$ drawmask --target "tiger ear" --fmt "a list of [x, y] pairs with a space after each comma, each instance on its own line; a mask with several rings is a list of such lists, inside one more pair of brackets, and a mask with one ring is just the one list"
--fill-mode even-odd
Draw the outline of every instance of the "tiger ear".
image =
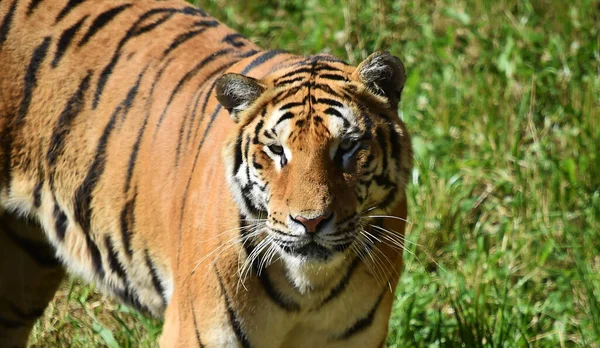
[[372, 93], [386, 97], [392, 109], [396, 109], [399, 102], [406, 78], [404, 66], [401, 60], [397, 57], [392, 55], [387, 51], [378, 51], [367, 57], [357, 68], [354, 74]]
[[216, 82], [216, 96], [221, 105], [229, 112], [231, 117], [235, 122], [239, 122], [239, 113], [249, 107], [263, 92], [265, 88], [258, 80], [238, 74], [232, 73], [227, 73], [220, 77]]

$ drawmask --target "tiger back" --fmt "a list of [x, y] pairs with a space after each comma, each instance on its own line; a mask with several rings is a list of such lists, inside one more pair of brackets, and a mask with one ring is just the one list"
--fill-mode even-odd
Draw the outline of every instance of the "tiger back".
[[303, 57], [280, 51], [264, 51], [199, 9], [181, 1], [67, 0], [0, 1], [0, 180], [0, 344], [23, 347], [35, 320], [41, 315], [68, 270], [142, 312], [165, 319], [161, 346], [240, 347], [298, 347], [302, 346], [353, 347], [384, 346], [395, 285], [399, 279], [406, 205], [404, 192], [413, 161], [409, 135], [396, 113], [406, 74], [400, 60], [386, 52], [374, 53], [356, 68], [328, 55]]

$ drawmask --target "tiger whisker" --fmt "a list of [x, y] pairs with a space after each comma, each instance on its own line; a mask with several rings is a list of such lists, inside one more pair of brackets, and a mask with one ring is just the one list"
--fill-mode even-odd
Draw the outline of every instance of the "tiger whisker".
[[200, 240], [199, 242], [204, 242], [208, 241], [213, 240], [226, 233], [238, 230], [241, 231], [245, 229], [251, 229], [257, 226], [259, 224], [254, 224], [252, 225], [246, 225], [229, 229], [224, 231], [205, 239]]
[[[383, 285], [382, 278], [383, 280], [383, 278], [380, 273], [380, 267], [376, 261], [375, 260], [371, 252], [369, 252], [369, 247], [365, 242], [365, 241], [361, 239], [357, 239], [358, 243], [362, 246], [366, 256], [368, 256], [368, 258], [372, 261], [369, 261], [366, 257], [362, 260], [366, 264], [370, 264], [369, 267], [371, 271], [371, 272], [379, 285]], [[365, 238], [367, 237], [363, 235]]]
[[245, 285], [246, 277], [250, 275], [250, 271], [254, 262], [263, 250], [269, 245], [268, 238], [263, 238], [247, 257], [243, 263], [241, 268], [242, 269], [238, 268], [238, 283], [236, 287], [237, 292], [239, 288], [240, 283], [244, 289], [248, 291], [247, 287]]
[[[373, 246], [374, 250], [380, 253], [385, 259], [393, 271], [399, 276], [399, 275], [394, 264], [391, 261], [388, 256], [379, 249], [377, 245], [374, 244]], [[361, 231], [369, 236], [371, 236], [375, 239], [381, 242], [378, 238], [366, 230]]]
[[397, 232], [393, 230], [389, 230], [379, 226], [370, 225], [385, 233], [382, 235], [384, 235], [391, 239], [396, 238], [400, 238], [400, 242], [397, 241], [396, 243], [402, 244], [402, 248], [406, 251], [411, 255], [416, 258], [419, 263], [423, 264], [419, 257], [413, 252], [404, 246], [403, 242], [407, 242], [421, 248], [420, 250], [424, 252], [428, 259], [432, 262], [438, 267], [445, 272], [447, 272], [444, 267], [439, 264], [423, 247], [423, 246], [415, 242], [410, 241], [404, 236]]
[[408, 239], [404, 236], [398, 233], [395, 233], [380, 226], [372, 224], [368, 224], [372, 227], [384, 233], [385, 236], [393, 236], [394, 238], [398, 238], [402, 243], [402, 247], [404, 247], [404, 242], [414, 245], [418, 247], [421, 247], [421, 245], [415, 242]]
[[[237, 243], [259, 235], [263, 231], [259, 230], [261, 226], [257, 225], [252, 227], [255, 229], [251, 229], [250, 233], [246, 234], [247, 235], [241, 236], [237, 235], [226, 241], [209, 253], [200, 258], [195, 264], [193, 270], [192, 268], [191, 274], [193, 274], [199, 265], [205, 260], [212, 255], [217, 252], [226, 250]], [[232, 231], [236, 229], [232, 229]]]
[[[394, 264], [390, 260], [387, 255], [380, 250], [376, 244], [371, 238], [373, 238], [381, 242], [379, 239], [372, 234], [365, 230], [362, 230], [362, 231], [372, 245], [371, 250], [372, 250], [377, 253], [379, 253], [380, 256], [375, 255], [375, 257], [379, 259], [379, 263], [381, 267], [384, 274], [384, 275], [388, 273], [389, 269], [388, 268], [384, 263], [383, 261], [386, 261], [389, 266], [390, 266], [392, 270], [395, 270]], [[382, 255], [385, 260], [380, 257]]]
[[409, 224], [413, 224], [412, 222], [406, 219], [400, 217], [388, 215], [368, 215], [364, 217], [375, 218], [387, 218], [400, 220]]

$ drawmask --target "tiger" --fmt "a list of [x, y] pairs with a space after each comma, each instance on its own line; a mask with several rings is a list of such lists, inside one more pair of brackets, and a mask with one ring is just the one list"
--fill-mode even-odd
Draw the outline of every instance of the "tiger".
[[406, 190], [412, 169], [412, 150], [409, 133], [397, 111], [407, 74], [401, 60], [387, 51], [376, 51], [355, 66], [326, 53], [302, 56], [279, 50], [265, 50], [196, 7], [181, 0], [3, 0], [0, 9], [0, 347], [26, 347], [33, 326], [49, 304], [67, 271], [95, 285], [98, 289], [141, 312], [164, 320], [159, 344], [164, 347], [384, 347], [396, 289], [402, 269], [402, 253], [407, 214]]

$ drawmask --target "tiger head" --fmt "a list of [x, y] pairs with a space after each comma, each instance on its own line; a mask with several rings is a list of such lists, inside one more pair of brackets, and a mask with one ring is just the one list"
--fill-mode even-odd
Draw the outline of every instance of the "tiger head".
[[247, 219], [262, 221], [262, 240], [275, 246], [284, 257], [306, 262], [327, 263], [337, 256], [356, 251], [355, 245], [364, 237], [361, 223], [369, 215], [388, 212], [402, 199], [412, 163], [412, 151], [408, 134], [398, 115], [397, 108], [405, 80], [405, 71], [400, 59], [386, 52], [376, 52], [355, 68], [329, 56], [319, 55], [284, 65], [259, 80], [233, 73], [225, 74], [216, 82], [217, 99], [229, 112], [237, 127], [224, 152], [228, 180], [243, 216]]

